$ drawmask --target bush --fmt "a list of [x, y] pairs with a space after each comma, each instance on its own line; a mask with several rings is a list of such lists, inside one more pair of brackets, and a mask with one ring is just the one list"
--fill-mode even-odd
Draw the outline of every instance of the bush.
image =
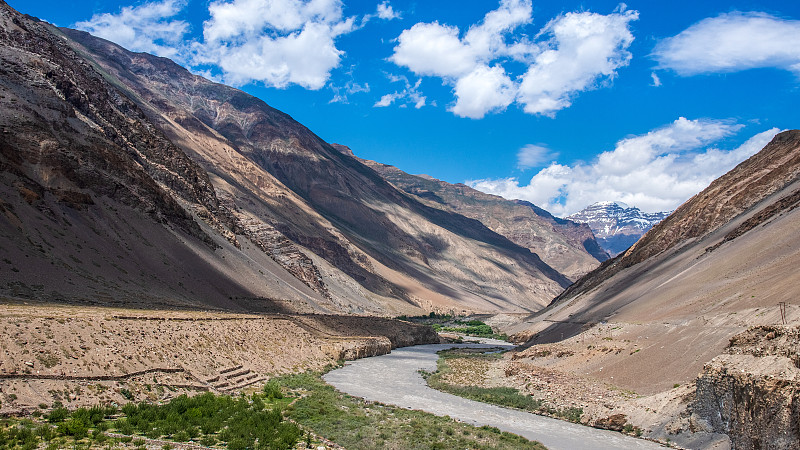
[[55, 408], [47, 415], [48, 422], [55, 423], [63, 422], [68, 416], [70, 412], [65, 408], [61, 406]]
[[57, 430], [60, 434], [73, 437], [76, 441], [84, 438], [88, 435], [89, 425], [79, 418], [71, 417], [70, 419], [59, 424]]
[[276, 382], [272, 380], [265, 384], [263, 388], [263, 392], [267, 399], [270, 400], [281, 399], [283, 398], [283, 394], [281, 390], [280, 385]]

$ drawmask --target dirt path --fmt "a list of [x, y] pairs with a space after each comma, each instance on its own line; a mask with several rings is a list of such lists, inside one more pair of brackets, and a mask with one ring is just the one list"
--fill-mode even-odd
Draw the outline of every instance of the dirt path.
[[438, 357], [436, 352], [444, 349], [458, 347], [497, 347], [493, 344], [439, 344], [415, 346], [394, 350], [389, 355], [367, 358], [348, 363], [342, 368], [331, 372], [324, 376], [325, 381], [342, 391], [355, 396], [412, 409], [418, 409], [442, 416], [447, 415], [458, 420], [480, 426], [488, 425], [538, 441], [552, 449], [574, 449], [578, 448], [607, 449], [651, 449], [662, 448], [657, 444], [608, 431], [596, 429], [550, 418], [478, 402], [437, 391], [428, 387], [418, 370], [435, 371]]

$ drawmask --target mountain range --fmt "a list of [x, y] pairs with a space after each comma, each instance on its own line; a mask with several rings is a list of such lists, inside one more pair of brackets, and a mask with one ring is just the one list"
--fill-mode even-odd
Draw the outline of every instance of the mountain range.
[[[480, 311], [531, 312], [541, 308], [579, 276], [594, 268], [605, 257], [586, 226], [554, 218], [530, 205], [511, 203], [472, 192], [437, 203], [424, 193], [398, 187], [400, 181], [329, 144], [285, 114], [250, 95], [193, 74], [168, 59], [127, 50], [84, 32], [51, 26], [0, 4], [0, 58], [3, 62], [0, 83], [0, 187], [3, 254], [1, 295], [14, 299], [144, 307], [201, 308], [256, 311], [329, 312], [395, 315], [433, 311], [475, 312]], [[484, 205], [463, 206], [468, 199], [480, 197]]]
[[635, 207], [631, 207], [621, 202], [611, 201], [606, 201], [593, 204], [574, 214], [568, 216], [565, 218], [576, 222], [588, 224], [601, 247], [613, 257], [626, 250], [651, 228], [670, 214], [669, 212], [646, 213]]

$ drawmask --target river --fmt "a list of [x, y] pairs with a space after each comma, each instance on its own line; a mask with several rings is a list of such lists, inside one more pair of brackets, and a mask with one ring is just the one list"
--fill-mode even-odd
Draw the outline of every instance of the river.
[[655, 449], [663, 447], [655, 443], [606, 430], [601, 430], [547, 417], [470, 400], [435, 390], [427, 386], [419, 371], [435, 371], [437, 366], [437, 351], [458, 347], [475, 347], [490, 348], [498, 345], [491, 344], [431, 344], [395, 349], [390, 354], [347, 362], [344, 367], [330, 372], [324, 376], [325, 381], [341, 391], [351, 395], [400, 407], [425, 411], [441, 416], [446, 415], [463, 422], [480, 426], [487, 425], [537, 441], [554, 450], [566, 449]]

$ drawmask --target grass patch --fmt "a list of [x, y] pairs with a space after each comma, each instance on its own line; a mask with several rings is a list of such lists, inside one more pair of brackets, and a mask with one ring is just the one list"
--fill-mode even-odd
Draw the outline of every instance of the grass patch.
[[462, 349], [452, 349], [438, 352], [437, 371], [432, 373], [422, 373], [430, 387], [438, 390], [469, 399], [486, 403], [523, 410], [538, 414], [542, 414], [560, 418], [575, 423], [579, 423], [583, 412], [582, 408], [572, 407], [560, 409], [550, 407], [543, 401], [527, 395], [520, 394], [517, 389], [509, 387], [495, 387], [489, 388], [477, 386], [464, 386], [450, 384], [442, 381], [443, 376], [453, 371], [447, 361], [454, 358], [473, 358], [494, 359], [499, 358], [501, 354], [486, 354], [466, 352]]
[[301, 396], [287, 411], [290, 418], [348, 449], [400, 448], [407, 449], [443, 449], [460, 448], [483, 449], [545, 449], [541, 444], [489, 427], [475, 427], [455, 421], [447, 417], [439, 417], [425, 412], [408, 410], [364, 401], [339, 392], [325, 383], [318, 374], [306, 373], [278, 378], [277, 382], [287, 389]]

